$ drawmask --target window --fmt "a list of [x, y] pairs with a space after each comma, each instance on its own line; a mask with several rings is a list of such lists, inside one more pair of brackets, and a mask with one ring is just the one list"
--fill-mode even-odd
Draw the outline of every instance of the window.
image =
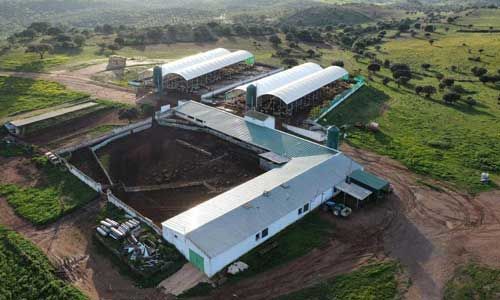
[[307, 212], [309, 209], [309, 203], [308, 203], [304, 205], [303, 210], [305, 212]]
[[299, 208], [298, 211], [298, 215], [301, 215], [302, 213], [302, 208]]
[[257, 242], [260, 238], [260, 233], [257, 233], [255, 236], [255, 239]]
[[268, 234], [268, 228], [267, 228], [263, 230], [262, 233], [262, 238], [265, 238]]

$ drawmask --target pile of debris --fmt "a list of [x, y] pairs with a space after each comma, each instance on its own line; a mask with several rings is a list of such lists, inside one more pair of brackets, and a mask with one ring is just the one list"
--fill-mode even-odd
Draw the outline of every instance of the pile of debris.
[[100, 222], [100, 226], [96, 228], [97, 232], [102, 236], [105, 237], [109, 235], [112, 239], [119, 240], [125, 237], [129, 232], [133, 235], [133, 231], [140, 230], [140, 222], [134, 219], [131, 219], [121, 224], [111, 219], [107, 218]]
[[101, 223], [95, 230], [103, 237], [110, 237], [115, 240], [121, 242], [120, 246], [115, 250], [121, 255], [131, 261], [135, 267], [141, 271], [148, 269], [153, 269], [165, 264], [160, 254], [161, 241], [156, 242], [154, 236], [147, 232], [146, 228], [143, 228], [138, 220], [131, 218], [121, 224], [111, 219], [107, 218], [99, 222]]

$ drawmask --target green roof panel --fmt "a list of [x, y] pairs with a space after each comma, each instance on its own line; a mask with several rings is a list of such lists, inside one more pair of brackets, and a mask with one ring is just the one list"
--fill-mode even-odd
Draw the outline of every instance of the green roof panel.
[[373, 174], [360, 170], [355, 170], [355, 171], [351, 173], [350, 178], [375, 190], [381, 190], [385, 189], [389, 186], [389, 182]]

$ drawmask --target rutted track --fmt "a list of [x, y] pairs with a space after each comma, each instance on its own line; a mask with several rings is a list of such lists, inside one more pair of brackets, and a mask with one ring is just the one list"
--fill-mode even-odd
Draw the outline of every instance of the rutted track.
[[[408, 271], [412, 284], [406, 295], [406, 299], [441, 299], [444, 285], [457, 266], [471, 260], [500, 267], [500, 200], [500, 190], [482, 194], [475, 198], [455, 190], [438, 182], [413, 174], [399, 163], [391, 159], [365, 151], [345, 146], [344, 152], [363, 164], [368, 170], [389, 180], [394, 188], [394, 192], [390, 199], [378, 205], [355, 211], [353, 217], [348, 220], [335, 219], [328, 215], [321, 216], [335, 223], [335, 229], [327, 246], [316, 250], [285, 265], [275, 268], [251, 278], [245, 279], [235, 284], [222, 287], [206, 298], [216, 299], [268, 299], [307, 287], [342, 273], [350, 271], [372, 260], [391, 258], [398, 259]], [[419, 184], [425, 181], [428, 185]]]

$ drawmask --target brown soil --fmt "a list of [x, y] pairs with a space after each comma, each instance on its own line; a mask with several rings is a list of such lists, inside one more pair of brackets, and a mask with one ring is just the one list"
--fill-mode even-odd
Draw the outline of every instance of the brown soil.
[[[145, 192], [124, 193], [119, 187], [115, 188], [117, 195], [124, 201], [155, 222], [159, 223], [250, 179], [263, 173], [259, 166], [257, 157], [252, 153], [209, 134], [165, 127], [155, 127], [149, 130], [115, 141], [102, 149], [98, 150], [99, 157], [108, 156], [109, 162], [110, 176], [115, 184], [123, 183], [127, 187], [158, 185], [163, 184], [180, 184], [194, 182], [204, 182], [209, 186], [188, 187]], [[195, 146], [212, 155], [207, 155], [181, 144], [179, 140]]]
[[[316, 250], [287, 264], [231, 285], [220, 287], [208, 299], [268, 299], [313, 285], [342, 273], [350, 271], [370, 261], [390, 258], [399, 260], [408, 272], [412, 284], [405, 296], [406, 299], [441, 299], [443, 295], [443, 287], [458, 265], [473, 261], [500, 268], [500, 191], [496, 190], [473, 197], [456, 191], [442, 184], [416, 175], [394, 160], [365, 151], [345, 146], [343, 151], [363, 164], [367, 170], [389, 180], [394, 188], [394, 192], [387, 201], [355, 211], [352, 217], [346, 220], [338, 219], [324, 213], [321, 216], [335, 223], [336, 229], [330, 238], [330, 242], [325, 248]], [[417, 178], [436, 186], [439, 190], [418, 184]]]
[[103, 125], [127, 125], [126, 121], [120, 120], [118, 116], [118, 109], [106, 109], [88, 114], [44, 129], [24, 138], [27, 142], [41, 146], [50, 146], [51, 148], [55, 148], [63, 146], [68, 146], [79, 143], [90, 138], [87, 133], [93, 129]]
[[58, 82], [75, 91], [86, 93], [96, 98], [111, 100], [122, 103], [135, 104], [135, 93], [125, 88], [120, 87], [95, 81], [90, 78], [80, 74], [75, 74], [69, 71], [64, 72], [44, 73], [16, 72], [0, 72], [0, 76], [12, 76], [36, 79], [40, 79]]
[[109, 182], [105, 174], [92, 153], [90, 148], [81, 148], [81, 149], [74, 151], [71, 155], [69, 162], [70, 163], [81, 171], [85, 174], [103, 185], [108, 185]]
[[[333, 232], [327, 245], [289, 263], [231, 285], [224, 286], [214, 292], [209, 299], [268, 299], [307, 287], [359, 267], [371, 261], [391, 258], [399, 260], [408, 271], [412, 284], [406, 295], [406, 299], [441, 299], [445, 282], [449, 279], [457, 266], [470, 260], [500, 268], [500, 191], [491, 191], [474, 197], [458, 192], [447, 186], [412, 173], [396, 161], [365, 151], [345, 146], [343, 151], [365, 165], [366, 169], [391, 181], [395, 191], [387, 201], [358, 210], [347, 220], [339, 219], [322, 212], [321, 217], [334, 223], [337, 229]], [[135, 288], [130, 280], [123, 277], [112, 267], [108, 258], [101, 256], [93, 246], [91, 240], [92, 229], [90, 225], [95, 218], [101, 204], [94, 202], [44, 229], [36, 229], [15, 215], [4, 200], [0, 198], [0, 222], [20, 232], [40, 246], [50, 258], [90, 256], [81, 266], [81, 275], [75, 284], [94, 299], [166, 299], [156, 290]], [[23, 159], [1, 159], [2, 167], [0, 181], [27, 184], [35, 177], [31, 168], [23, 166]], [[422, 180], [437, 188], [431, 188], [418, 183]]]

